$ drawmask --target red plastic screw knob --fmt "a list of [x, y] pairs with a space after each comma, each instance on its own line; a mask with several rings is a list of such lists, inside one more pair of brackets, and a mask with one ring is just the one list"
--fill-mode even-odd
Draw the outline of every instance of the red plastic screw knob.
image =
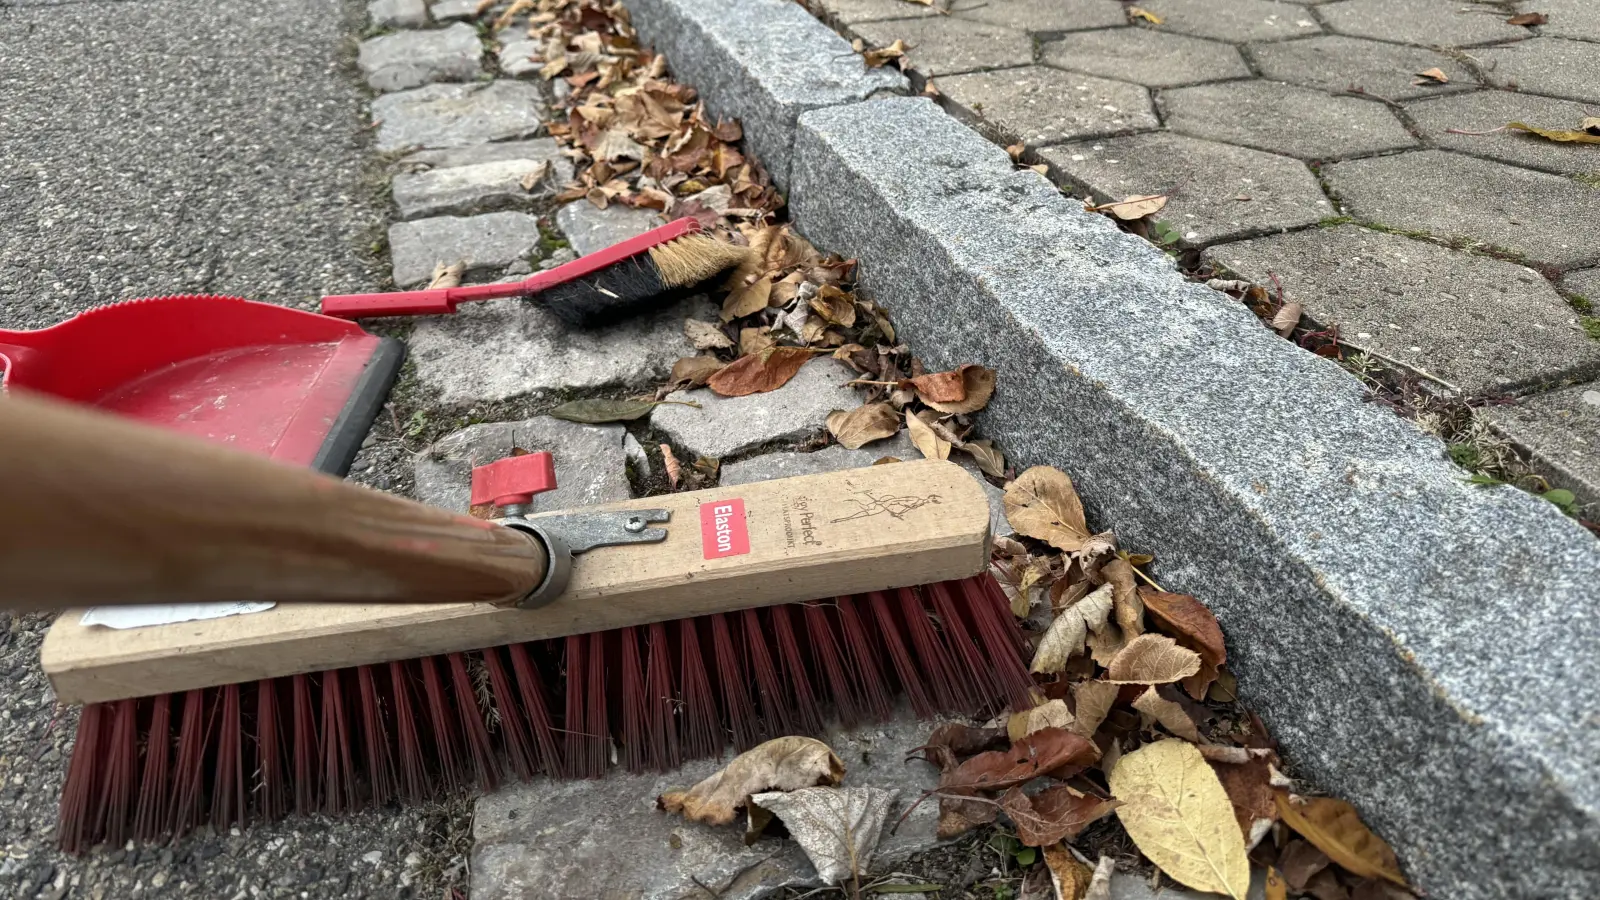
[[552, 455], [546, 451], [510, 457], [487, 465], [473, 467], [471, 482], [471, 504], [475, 506], [488, 503], [501, 507], [531, 503], [534, 494], [554, 489], [557, 485]]

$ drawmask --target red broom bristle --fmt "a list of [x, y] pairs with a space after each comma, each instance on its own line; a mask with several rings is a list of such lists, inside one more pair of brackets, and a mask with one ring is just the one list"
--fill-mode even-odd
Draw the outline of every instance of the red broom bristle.
[[546, 699], [547, 695], [543, 681], [528, 654], [526, 645], [516, 644], [508, 648], [522, 703], [538, 754], [540, 769], [554, 777], [562, 777], [564, 771]]
[[390, 662], [389, 667], [391, 697], [393, 704], [399, 767], [399, 788], [403, 797], [411, 803], [420, 803], [430, 795], [425, 770], [424, 756], [411, 696], [408, 673], [403, 662]]
[[873, 592], [867, 595], [867, 602], [902, 690], [907, 694], [915, 714], [920, 718], [932, 717], [936, 711], [923, 686], [923, 675], [918, 672], [903, 639], [899, 625], [895, 620], [887, 598], [880, 592]]
[[868, 717], [881, 720], [889, 718], [892, 712], [888, 684], [878, 661], [880, 654], [873, 644], [869, 633], [861, 619], [853, 597], [838, 597], [835, 602], [842, 636], [851, 670], [855, 672], [864, 710]]
[[812, 679], [801, 652], [791, 616], [792, 606], [783, 605], [770, 608], [770, 616], [786, 683], [794, 689], [794, 723], [798, 732], [805, 734], [820, 734], [822, 730], [822, 712], [815, 693], [811, 687]]
[[347, 719], [344, 709], [342, 685], [339, 670], [329, 670], [322, 675], [322, 712], [320, 734], [322, 742], [323, 786], [324, 812], [332, 815], [357, 809], [355, 777]]
[[[256, 788], [257, 804], [261, 817], [269, 821], [279, 818], [285, 813], [282, 754], [277, 696], [277, 682], [271, 679], [263, 679], [257, 682], [256, 742]], [[152, 725], [150, 747], [154, 747], [157, 729]], [[146, 766], [146, 781], [150, 776], [150, 765], [155, 765], [153, 758]]]
[[650, 740], [647, 746], [650, 768], [660, 771], [677, 768], [683, 762], [678, 737], [678, 725], [673, 704], [675, 697], [672, 675], [671, 649], [665, 623], [656, 622], [648, 626], [646, 689]]
[[520, 781], [529, 781], [538, 770], [537, 759], [526, 724], [516, 701], [516, 694], [502, 664], [498, 649], [490, 648], [482, 652], [483, 664], [486, 670], [500, 731], [504, 738], [504, 745], [511, 768]]
[[[145, 743], [145, 762], [135, 817], [135, 837], [142, 842], [153, 842], [162, 834], [164, 821], [163, 810], [168, 799], [167, 781], [171, 743], [171, 694], [162, 694], [154, 697], [150, 726]], [[74, 749], [73, 766], [77, 765], [77, 748]], [[281, 806], [276, 811], [281, 814]]]
[[393, 797], [395, 792], [392, 755], [374, 675], [370, 666], [359, 666], [357, 670], [358, 690], [362, 716], [363, 758], [371, 802], [376, 805], [387, 804]]
[[733, 640], [726, 614], [710, 615], [713, 650], [724, 717], [733, 733], [735, 748], [741, 753], [761, 742], [763, 732], [746, 688], [746, 676]]
[[450, 792], [459, 792], [467, 789], [468, 783], [456, 738], [457, 726], [449, 714], [449, 702], [436, 663], [437, 657], [423, 657], [419, 661], [423, 679], [423, 697], [432, 741], [445, 787]]
[[934, 701], [940, 710], [967, 712], [976, 710], [978, 703], [968, 680], [955, 664], [930, 619], [921, 594], [911, 588], [902, 588], [895, 592], [906, 628], [927, 683], [932, 687]]
[[590, 758], [587, 765], [594, 774], [586, 777], [601, 777], [610, 761], [610, 730], [608, 718], [608, 696], [606, 686], [605, 632], [591, 634], [588, 652], [588, 701], [586, 705], [587, 715], [584, 724], [584, 733], [587, 738]]
[[204, 779], [205, 735], [205, 690], [191, 690], [185, 693], [184, 708], [180, 727], [172, 803], [168, 816], [168, 830], [176, 837], [186, 833], [199, 823]]
[[245, 785], [242, 754], [243, 728], [240, 689], [238, 685], [227, 685], [220, 689], [221, 699], [220, 720], [217, 735], [217, 752], [213, 767], [211, 822], [214, 829], [223, 831], [236, 822], [243, 824], [245, 811]]
[[457, 710], [466, 745], [467, 754], [472, 762], [475, 779], [480, 789], [486, 792], [494, 790], [500, 779], [498, 762], [489, 737], [483, 709], [477, 696], [476, 689], [463, 654], [455, 653], [447, 655], [451, 676], [455, 689]]
[[648, 705], [646, 692], [644, 668], [638, 643], [639, 638], [636, 627], [624, 627], [620, 632], [621, 653], [623, 729], [622, 744], [624, 766], [631, 772], [642, 772], [647, 768], [646, 757]]
[[292, 768], [294, 785], [295, 813], [308, 816], [316, 807], [318, 794], [316, 777], [318, 753], [318, 741], [313, 714], [309, 680], [308, 676], [302, 674], [291, 676]]
[[115, 845], [121, 845], [126, 838], [127, 815], [132, 806], [138, 761], [136, 701], [129, 699], [112, 702], [110, 732], [101, 764], [104, 776], [96, 802], [99, 807], [92, 833]]
[[1031, 675], [1023, 664], [1012, 636], [1021, 632], [1014, 625], [1014, 616], [1000, 594], [1001, 605], [997, 606], [992, 595], [987, 593], [977, 578], [959, 581], [959, 589], [973, 615], [977, 631], [996, 679], [1008, 704], [1015, 710], [1029, 709], [1037, 703], [1033, 695], [1035, 684]]
[[944, 636], [955, 660], [957, 668], [969, 675], [975, 687], [980, 707], [986, 706], [999, 695], [1000, 690], [972, 634], [972, 627], [943, 583], [935, 583], [924, 587], [941, 624]]
[[743, 629], [745, 658], [748, 670], [753, 673], [760, 705], [760, 715], [767, 724], [769, 734], [784, 735], [793, 734], [793, 712], [762, 627], [758, 611], [754, 609], [745, 609], [739, 613]]
[[690, 759], [721, 755], [724, 739], [713, 694], [700, 648], [698, 619], [688, 619], [679, 623], [681, 675], [680, 679], [681, 697], [680, 719], [683, 727], [682, 744], [685, 757]]
[[996, 579], [982, 574], [962, 581], [964, 589], [970, 584], [977, 586], [981, 593], [989, 598], [991, 608], [1002, 612], [1001, 620], [1009, 626], [1002, 629], [1007, 641], [1011, 643], [1015, 653], [1020, 658], [1028, 657], [1030, 649], [1028, 638], [1021, 628], [1015, 627], [1015, 618], [1011, 611], [1010, 603]]
[[78, 853], [91, 846], [94, 821], [93, 809], [97, 799], [96, 781], [103, 751], [100, 741], [103, 720], [110, 717], [110, 704], [87, 704], [80, 714], [74, 749], [63, 786], [63, 793], [59, 813], [59, 834], [62, 847], [69, 852]]
[[852, 689], [852, 680], [823, 606], [818, 603], [802, 604], [802, 616], [816, 667], [824, 676], [830, 699], [846, 727], [852, 727], [861, 721], [861, 706]]

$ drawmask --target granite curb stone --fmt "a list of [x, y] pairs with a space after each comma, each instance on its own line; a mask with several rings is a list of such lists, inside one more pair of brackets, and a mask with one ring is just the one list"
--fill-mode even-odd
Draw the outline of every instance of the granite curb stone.
[[[1333, 365], [1277, 338], [1240, 304], [1181, 277], [1163, 253], [1095, 216], [924, 100], [895, 99], [811, 112], [801, 118], [791, 203], [795, 220], [814, 245], [862, 259], [862, 290], [888, 306], [906, 337], [933, 368], [975, 358], [1001, 361], [999, 390], [978, 423], [1021, 465], [1057, 464], [1077, 478], [1093, 520], [1115, 525], [1125, 546], [1158, 550], [1162, 585], [1200, 595], [1220, 617], [1245, 695], [1307, 775], [1356, 803], [1369, 822], [1398, 848], [1416, 884], [1454, 900], [1589, 897], [1600, 891], [1600, 725], [1590, 715], [1600, 704], [1599, 545], [1551, 505], [1516, 491], [1478, 491], [1446, 460], [1440, 442], [1364, 399], [1359, 383]], [[1041, 408], [1069, 427], [1044, 427]]]
[[630, 0], [628, 5], [642, 42], [666, 54], [676, 78], [696, 87], [712, 115], [740, 120], [751, 154], [763, 162], [781, 191], [788, 188], [788, 162], [796, 119], [805, 110], [863, 100], [881, 92], [902, 93], [908, 89], [903, 74], [887, 68], [868, 69], [846, 41], [792, 0]]

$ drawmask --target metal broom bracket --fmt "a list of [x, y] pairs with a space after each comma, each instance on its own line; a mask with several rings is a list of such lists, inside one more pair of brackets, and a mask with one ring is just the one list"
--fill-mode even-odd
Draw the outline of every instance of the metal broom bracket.
[[570, 580], [574, 556], [599, 547], [665, 541], [667, 530], [648, 526], [670, 521], [670, 511], [662, 508], [615, 511], [580, 512], [529, 519], [534, 495], [556, 488], [553, 457], [545, 451], [507, 458], [472, 470], [471, 504], [492, 503], [506, 515], [492, 521], [530, 535], [544, 546], [550, 558], [545, 577], [534, 590], [515, 604], [520, 609], [543, 607], [564, 592]]

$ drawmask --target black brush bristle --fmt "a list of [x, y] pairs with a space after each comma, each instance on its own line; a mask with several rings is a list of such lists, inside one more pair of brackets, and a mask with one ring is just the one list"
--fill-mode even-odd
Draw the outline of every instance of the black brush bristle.
[[686, 293], [686, 289], [674, 289], [663, 282], [659, 271], [646, 252], [618, 262], [588, 277], [552, 287], [536, 295], [533, 300], [544, 305], [561, 321], [573, 327], [592, 328], [614, 323], [646, 311], [663, 308]]

